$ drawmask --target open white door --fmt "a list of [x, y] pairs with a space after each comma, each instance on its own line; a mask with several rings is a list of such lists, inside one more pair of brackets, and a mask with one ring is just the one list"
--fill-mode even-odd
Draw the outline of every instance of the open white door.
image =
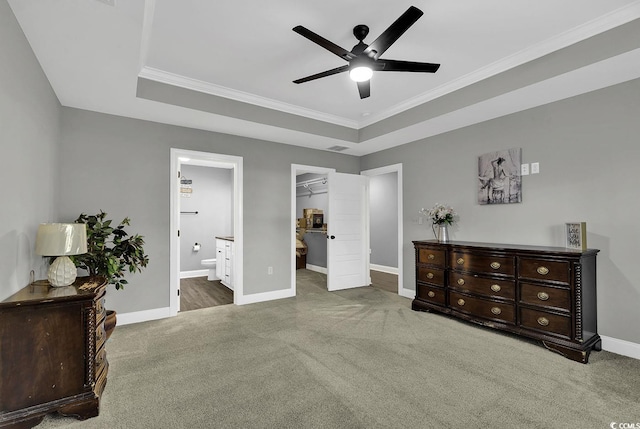
[[328, 290], [333, 291], [370, 285], [369, 266], [369, 239], [367, 231], [368, 219], [368, 184], [369, 178], [365, 176], [330, 172], [328, 176], [328, 226], [327, 237], [328, 241], [327, 252]]

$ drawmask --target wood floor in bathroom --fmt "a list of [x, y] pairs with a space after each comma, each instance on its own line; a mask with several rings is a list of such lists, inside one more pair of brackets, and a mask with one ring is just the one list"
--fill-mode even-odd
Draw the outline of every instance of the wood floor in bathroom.
[[180, 280], [180, 310], [181, 312], [222, 305], [233, 304], [233, 291], [229, 289], [218, 281], [208, 281], [206, 277], [196, 277], [194, 278], [186, 278]]

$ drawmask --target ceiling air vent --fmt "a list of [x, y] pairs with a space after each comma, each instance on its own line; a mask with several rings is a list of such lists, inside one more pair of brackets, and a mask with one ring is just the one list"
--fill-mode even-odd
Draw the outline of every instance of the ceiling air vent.
[[347, 149], [348, 149], [348, 147], [336, 145], [337, 146], [334, 146], [327, 148], [327, 150], [339, 152], [343, 151]]

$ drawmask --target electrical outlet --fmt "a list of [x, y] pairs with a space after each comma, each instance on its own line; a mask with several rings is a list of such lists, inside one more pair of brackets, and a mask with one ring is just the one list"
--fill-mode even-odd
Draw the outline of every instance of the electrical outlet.
[[521, 164], [521, 174], [522, 176], [529, 175], [529, 164]]
[[531, 163], [531, 174], [538, 174], [539, 172], [539, 163], [537, 162], [533, 163]]
[[270, 275], [274, 274], [273, 273], [273, 267], [269, 266], [267, 270], [267, 274]]

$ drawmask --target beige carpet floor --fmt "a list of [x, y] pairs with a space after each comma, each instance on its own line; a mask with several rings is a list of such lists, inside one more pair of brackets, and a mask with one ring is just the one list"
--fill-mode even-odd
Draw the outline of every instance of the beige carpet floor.
[[576, 363], [546, 350], [538, 344], [434, 314], [411, 311], [409, 299], [372, 287], [329, 293], [321, 286], [327, 283], [321, 274], [306, 271], [298, 274], [298, 297], [244, 306], [230, 305], [186, 312], [174, 318], [118, 327], [108, 343], [109, 375], [99, 417], [82, 422], [70, 418], [47, 417], [40, 428], [466, 428], [608, 428], [612, 422], [640, 422], [640, 361], [605, 352], [593, 352], [588, 365]]

